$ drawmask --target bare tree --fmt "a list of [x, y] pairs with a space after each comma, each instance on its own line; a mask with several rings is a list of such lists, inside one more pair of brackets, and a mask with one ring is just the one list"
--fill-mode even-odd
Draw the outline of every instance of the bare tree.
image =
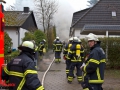
[[35, 0], [35, 4], [37, 9], [36, 8], [36, 12], [37, 16], [40, 16], [37, 18], [40, 18], [39, 21], [43, 28], [45, 34], [46, 33], [48, 37], [48, 29], [49, 31], [52, 25], [53, 17], [56, 12], [57, 12], [58, 8], [58, 2], [57, 4], [56, 0]]

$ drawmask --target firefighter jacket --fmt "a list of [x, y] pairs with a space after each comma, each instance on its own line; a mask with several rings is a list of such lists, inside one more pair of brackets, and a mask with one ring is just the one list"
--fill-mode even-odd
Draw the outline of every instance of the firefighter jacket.
[[42, 41], [41, 41], [38, 48], [39, 51], [43, 52], [43, 48], [45, 48], [45, 43]]
[[84, 61], [84, 49], [83, 45], [80, 44], [81, 47], [80, 52], [81, 60]]
[[53, 42], [53, 50], [56, 51], [60, 51], [61, 53], [63, 45], [61, 41], [59, 40], [57, 40]]
[[34, 61], [33, 61], [34, 59], [30, 53], [26, 52], [21, 52], [20, 55], [15, 58], [8, 63], [6, 67], [4, 67], [2, 74], [2, 79], [6, 81], [10, 80], [9, 81], [9, 84], [15, 84], [15, 86], [11, 87], [10, 90], [44, 90], [44, 89], [40, 82], [38, 78], [38, 75], [36, 70]]
[[104, 81], [104, 72], [106, 60], [106, 58], [105, 54], [103, 50], [100, 46], [100, 44], [95, 44], [94, 47], [92, 47], [90, 52], [88, 56], [88, 58], [85, 62], [85, 66], [81, 69], [84, 71], [84, 77], [89, 76], [89, 83], [100, 84], [102, 84]]
[[80, 44], [74, 42], [72, 45], [68, 54], [68, 59], [71, 59], [71, 62], [82, 62], [81, 57], [81, 48]]
[[72, 43], [68, 43], [68, 45], [67, 43], [64, 49], [63, 53], [68, 60], [68, 54], [70, 51], [70, 49], [72, 45]]

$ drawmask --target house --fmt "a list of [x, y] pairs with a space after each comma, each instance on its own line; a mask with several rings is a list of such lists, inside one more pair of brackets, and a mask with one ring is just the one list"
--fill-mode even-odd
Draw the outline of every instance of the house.
[[88, 33], [93, 33], [97, 35], [107, 35], [105, 36], [114, 35], [120, 35], [120, 0], [99, 0], [98, 3], [96, 3], [93, 7], [89, 8], [76, 12], [73, 14], [72, 23], [70, 29], [69, 35], [70, 37], [73, 36], [80, 36], [90, 34]]
[[24, 11], [6, 11], [4, 12], [5, 18], [5, 32], [7, 32], [12, 40], [13, 44], [13, 47], [11, 47], [17, 49], [17, 48], [22, 42], [22, 38], [24, 37], [24, 33], [32, 30], [36, 30], [38, 29], [37, 26], [33, 12], [34, 11], [29, 11], [29, 8], [28, 7], [24, 7]]

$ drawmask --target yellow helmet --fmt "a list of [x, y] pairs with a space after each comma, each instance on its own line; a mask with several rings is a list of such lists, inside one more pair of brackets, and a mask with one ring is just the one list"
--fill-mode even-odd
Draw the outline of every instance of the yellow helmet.
[[17, 48], [24, 51], [33, 52], [34, 52], [34, 47], [35, 49], [34, 43], [30, 41], [25, 41], [21, 44], [23, 45], [21, 45]]

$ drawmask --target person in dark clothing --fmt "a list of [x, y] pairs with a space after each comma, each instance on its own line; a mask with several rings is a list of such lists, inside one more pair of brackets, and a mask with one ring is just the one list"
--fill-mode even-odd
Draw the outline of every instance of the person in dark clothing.
[[43, 50], [45, 47], [46, 40], [44, 38], [40, 43], [38, 47], [39, 52], [40, 56], [40, 59], [41, 61], [44, 54]]
[[65, 48], [66, 44], [66, 43], [63, 39], [62, 45], [63, 43], [63, 50]]
[[100, 41], [99, 41], [97, 36], [95, 34], [91, 33], [88, 35], [86, 36], [88, 37], [86, 37], [88, 41], [88, 44], [90, 48], [89, 56], [88, 54], [87, 60], [85, 60], [85, 65], [83, 65], [80, 67], [81, 69], [84, 73], [84, 80], [82, 84], [83, 90], [102, 90], [102, 85], [104, 81], [104, 73], [106, 62], [106, 56], [104, 51], [100, 46]]
[[21, 45], [17, 48], [22, 51], [21, 52], [18, 56], [13, 59], [3, 68], [2, 73], [2, 79], [9, 82], [7, 83], [9, 84], [13, 84], [16, 86], [10, 87], [10, 89], [8, 90], [44, 90], [44, 87], [42, 86], [40, 81], [39, 81], [37, 72], [35, 66], [33, 53], [34, 51], [34, 44], [30, 41], [25, 41], [21, 44], [23, 45]]
[[63, 46], [62, 42], [59, 40], [59, 37], [56, 37], [55, 41], [53, 43], [53, 51], [55, 51], [55, 60], [56, 64], [58, 61], [60, 64], [61, 60], [61, 54]]
[[74, 77], [74, 70], [76, 66], [76, 72], [78, 83], [80, 84], [82, 80], [82, 71], [80, 70], [80, 66], [81, 66], [83, 62], [81, 58], [82, 57], [81, 54], [81, 47], [80, 42], [77, 37], [74, 37], [73, 40], [72, 47], [71, 45], [70, 51], [68, 55], [68, 60], [70, 61], [70, 65], [68, 77], [68, 82], [70, 85]]
[[66, 65], [66, 77], [68, 77], [70, 65], [70, 61], [68, 61], [69, 59], [68, 58], [68, 54], [72, 45], [73, 37], [71, 37], [68, 41], [68, 42], [65, 46], [64, 50], [63, 51], [63, 57], [65, 61]]

